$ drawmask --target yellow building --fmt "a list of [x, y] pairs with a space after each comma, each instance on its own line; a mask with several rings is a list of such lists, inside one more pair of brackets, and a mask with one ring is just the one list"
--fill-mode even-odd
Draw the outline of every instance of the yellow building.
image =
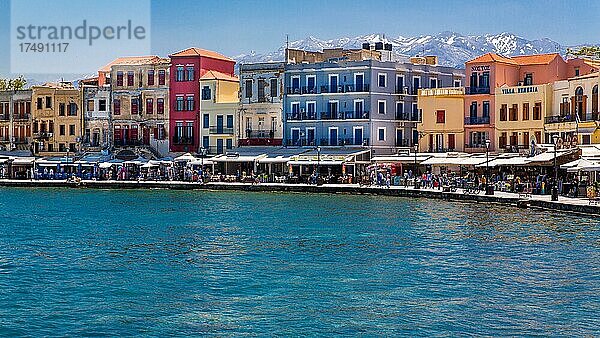
[[459, 88], [443, 88], [423, 89], [419, 90], [418, 99], [418, 107], [422, 114], [422, 121], [416, 125], [420, 136], [419, 151], [426, 152], [464, 151], [464, 88]]
[[600, 83], [600, 72], [590, 74], [571, 78], [567, 80], [555, 82], [553, 88], [553, 108], [551, 113], [546, 119], [545, 127], [546, 143], [552, 142], [552, 135], [558, 135], [561, 143], [565, 146], [573, 146], [576, 144], [600, 144], [600, 121], [598, 91], [598, 87]]
[[239, 78], [216, 71], [208, 71], [200, 77], [201, 103], [200, 107], [202, 122], [200, 136], [201, 134], [202, 146], [206, 150], [211, 154], [222, 154], [233, 148], [236, 144], [239, 133], [237, 127], [239, 100], [238, 96], [239, 86]]
[[42, 86], [32, 86], [32, 127], [34, 138], [33, 149], [35, 153], [43, 156], [62, 155], [68, 152], [73, 154], [80, 151], [80, 144], [82, 136], [83, 118], [80, 110], [81, 98], [80, 91], [74, 87], [71, 83], [47, 83]]
[[552, 110], [553, 87], [552, 84], [539, 84], [541, 85], [519, 86], [503, 86], [496, 88], [495, 95], [495, 124], [498, 150], [509, 152], [517, 152], [529, 149], [532, 142], [537, 144], [544, 143], [543, 137], [544, 133], [544, 123], [545, 117], [551, 114]]

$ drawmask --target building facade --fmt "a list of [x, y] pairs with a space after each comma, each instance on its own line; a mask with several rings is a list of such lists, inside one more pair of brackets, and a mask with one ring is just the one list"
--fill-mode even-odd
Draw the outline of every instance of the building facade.
[[[147, 150], [159, 157], [166, 156], [169, 151], [168, 127], [170, 110], [169, 99], [169, 76], [170, 64], [168, 59], [152, 56], [118, 61], [111, 64], [110, 79], [112, 106], [112, 136], [114, 149], [135, 148], [139, 151]], [[93, 108], [93, 99], [86, 102]]]
[[553, 86], [553, 103], [552, 112], [545, 118], [545, 139], [547, 143], [552, 142], [552, 136], [557, 135], [561, 143], [582, 144], [596, 144], [600, 143], [600, 129], [598, 129], [600, 122], [598, 88], [600, 81], [600, 73], [597, 72], [586, 75], [582, 75], [570, 78], [566, 80], [555, 82]]
[[419, 146], [418, 150], [422, 152], [433, 152], [464, 151], [464, 87], [451, 87], [447, 88], [420, 89], [417, 103], [422, 114], [422, 120], [418, 123], [417, 127], [419, 134]]
[[200, 139], [200, 81], [200, 77], [205, 71], [213, 70], [227, 75], [234, 76], [235, 61], [218, 53], [194, 47], [171, 54], [169, 97], [171, 105], [169, 129], [170, 141], [170, 151], [175, 152], [198, 152], [202, 145]]
[[97, 78], [81, 80], [79, 84], [83, 102], [82, 106], [84, 122], [84, 134], [82, 144], [82, 149], [86, 151], [97, 151], [105, 149], [110, 149], [113, 142], [112, 136], [111, 117], [111, 111], [112, 103], [110, 85], [99, 86]]
[[19, 90], [17, 91], [0, 91], [0, 150], [8, 151], [15, 150], [29, 150], [32, 141], [31, 124], [32, 120], [31, 109], [32, 90]]
[[281, 146], [283, 137], [283, 78], [285, 63], [274, 63], [240, 64], [240, 113], [238, 126], [239, 146]]
[[70, 83], [46, 83], [46, 84], [32, 87], [32, 133], [34, 138], [33, 147], [34, 154], [38, 154], [44, 156], [61, 155], [69, 153], [74, 154], [81, 151], [81, 144], [83, 129], [83, 118], [80, 107], [81, 103], [81, 92]]
[[[237, 131], [239, 104], [239, 79], [234, 76], [216, 71], [207, 71], [200, 77], [201, 99], [201, 109], [202, 121], [200, 133], [202, 141], [202, 147], [210, 154], [224, 154], [236, 145], [237, 135]], [[184, 134], [184, 131], [177, 130], [177, 134]], [[175, 128], [186, 128], [183, 126], [178, 126]]]
[[[490, 140], [490, 151], [505, 150], [511, 139], [517, 146], [523, 143], [523, 136], [535, 136], [540, 130], [539, 123], [531, 121], [524, 123], [508, 123], [508, 116], [512, 112], [512, 118], [519, 116], [523, 117], [522, 110], [527, 109], [526, 113], [530, 111], [533, 117], [533, 109], [544, 111], [548, 111], [547, 105], [551, 104], [551, 100], [539, 106], [522, 100], [523, 96], [510, 94], [514, 91], [519, 94], [535, 94], [525, 99], [541, 100], [542, 96], [531, 92], [520, 93], [518, 87], [526, 86], [530, 88], [522, 90], [540, 89], [540, 85], [548, 84], [565, 79], [574, 74], [587, 73], [594, 71], [593, 67], [579, 59], [571, 59], [566, 61], [558, 54], [547, 54], [507, 57], [492, 53], [488, 53], [466, 63], [466, 76], [468, 83], [465, 99], [465, 150], [472, 152], [485, 151], [485, 140]], [[507, 122], [502, 124], [502, 134], [498, 135], [496, 122]], [[504, 95], [502, 104], [497, 102], [497, 93]], [[503, 116], [507, 115], [507, 121], [500, 121], [501, 109]], [[516, 126], [523, 125], [522, 131]], [[506, 86], [505, 93], [500, 89]], [[543, 100], [549, 99], [547, 94]], [[515, 130], [508, 125], [515, 126]], [[523, 107], [523, 102], [528, 104]], [[517, 137], [520, 131], [521, 137]], [[512, 102], [513, 97], [516, 101]]]
[[323, 50], [330, 57], [324, 61], [317, 57], [318, 62], [309, 63], [314, 57], [298, 60], [297, 54], [294, 59], [295, 63], [286, 63], [284, 81], [285, 85], [284, 104], [284, 143], [288, 146], [328, 146], [367, 147], [371, 149], [374, 155], [396, 153], [399, 148], [412, 146], [418, 142], [417, 122], [421, 121], [417, 103], [418, 90], [424, 88], [462, 85], [463, 75], [461, 71], [453, 68], [438, 66], [436, 57], [414, 58], [398, 61], [380, 61], [382, 56], [367, 50], [370, 59], [358, 60], [348, 60], [344, 53], [335, 54], [328, 50]]

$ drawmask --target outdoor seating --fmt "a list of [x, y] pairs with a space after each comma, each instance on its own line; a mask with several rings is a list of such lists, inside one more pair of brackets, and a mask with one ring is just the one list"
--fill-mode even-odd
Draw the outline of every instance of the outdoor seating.
[[531, 198], [532, 196], [532, 188], [530, 184], [528, 183], [523, 185], [522, 189], [519, 193], [519, 198]]

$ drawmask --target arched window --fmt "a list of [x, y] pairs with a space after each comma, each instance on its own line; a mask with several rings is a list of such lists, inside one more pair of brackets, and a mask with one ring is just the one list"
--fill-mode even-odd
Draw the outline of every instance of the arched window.
[[599, 103], [598, 99], [598, 85], [595, 85], [592, 90], [592, 113], [594, 117], [594, 120], [598, 120], [598, 107]]
[[580, 121], [585, 121], [585, 115], [584, 98], [583, 94], [584, 92], [582, 87], [577, 87], [575, 91], [575, 104], [574, 109], [575, 107], [575, 114], [576, 112], [579, 116]]

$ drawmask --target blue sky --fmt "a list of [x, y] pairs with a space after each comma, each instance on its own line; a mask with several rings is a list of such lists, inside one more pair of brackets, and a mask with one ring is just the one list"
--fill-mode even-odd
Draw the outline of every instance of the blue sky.
[[[466, 34], [495, 33], [507, 31], [530, 39], [548, 37], [562, 44], [598, 43], [597, 27], [600, 20], [600, 0], [548, 0], [460, 1], [440, 0], [414, 1], [372, 0], [360, 1], [338, 0], [303, 0], [287, 1], [283, 0], [241, 1], [152, 0], [152, 53], [162, 55], [194, 45], [232, 55], [253, 50], [263, 52], [275, 49], [284, 44], [286, 33], [293, 40], [312, 35], [322, 38], [331, 38], [373, 33], [383, 33], [390, 36], [432, 34], [448, 30]], [[10, 0], [0, 0], [0, 75], [8, 74], [8, 60]]]

